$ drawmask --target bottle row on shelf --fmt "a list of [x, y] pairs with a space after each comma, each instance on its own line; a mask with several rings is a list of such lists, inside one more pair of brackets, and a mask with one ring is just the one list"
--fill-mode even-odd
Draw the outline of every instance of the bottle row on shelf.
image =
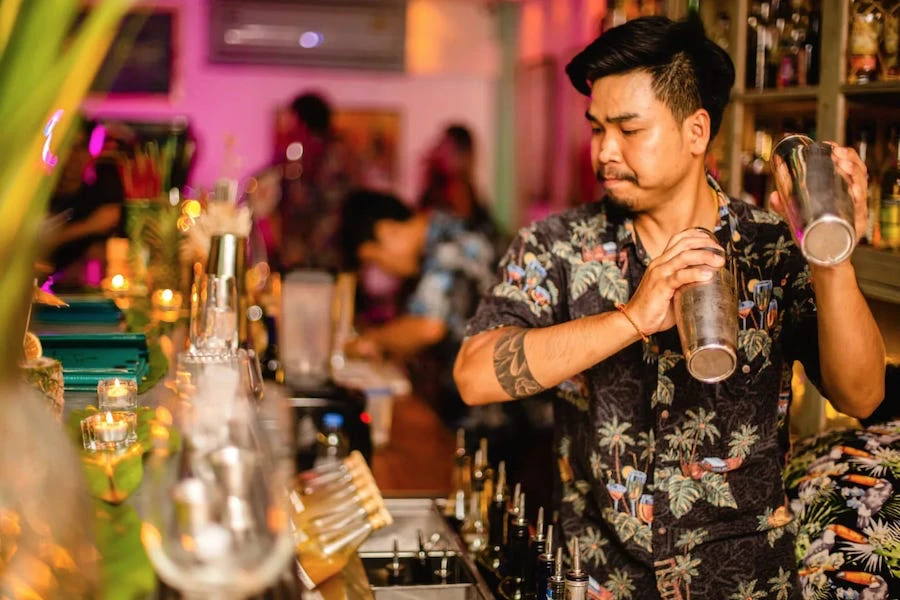
[[850, 7], [848, 40], [847, 45], [848, 62], [847, 83], [864, 84], [879, 80], [900, 80], [900, 4], [900, 0], [854, 0]]
[[[753, 0], [750, 5], [747, 23], [747, 44], [745, 89], [758, 91], [817, 85], [819, 80], [822, 39], [822, 19], [821, 0]], [[900, 0], [853, 0], [850, 6], [847, 43], [847, 71], [846, 82], [850, 84], [865, 84], [877, 81], [896, 81], [900, 79]]]
[[472, 556], [485, 581], [496, 597], [506, 600], [530, 599], [535, 600], [570, 598], [577, 600], [587, 598], [589, 578], [581, 566], [580, 550], [577, 537], [569, 541], [570, 556], [567, 570], [564, 558], [563, 535], [556, 514], [550, 519], [545, 519], [544, 507], [539, 507], [533, 528], [526, 515], [526, 495], [517, 483], [511, 495], [507, 486], [505, 463], [501, 461], [495, 471], [488, 461], [487, 441], [482, 438], [473, 458], [467, 455], [464, 432], [457, 431], [457, 449], [454, 456], [454, 486], [448, 499], [445, 517], [458, 532], [468, 553]]
[[817, 2], [806, 0], [772, 0], [751, 2], [747, 26], [747, 54], [745, 88], [749, 90], [782, 89], [796, 86], [817, 85], [819, 80], [821, 36], [821, 12]]

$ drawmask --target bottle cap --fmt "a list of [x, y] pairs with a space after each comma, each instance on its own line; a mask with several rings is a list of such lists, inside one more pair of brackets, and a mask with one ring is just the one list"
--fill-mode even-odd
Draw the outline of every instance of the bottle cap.
[[343, 416], [338, 413], [325, 413], [322, 418], [323, 426], [331, 428], [339, 428], [343, 426], [344, 420]]

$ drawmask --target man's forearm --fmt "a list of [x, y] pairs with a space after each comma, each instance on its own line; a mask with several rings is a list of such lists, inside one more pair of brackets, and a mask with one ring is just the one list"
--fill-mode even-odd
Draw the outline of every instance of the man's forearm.
[[454, 377], [464, 401], [469, 404], [478, 405], [527, 397], [554, 386], [580, 373], [639, 340], [640, 336], [625, 316], [618, 312], [608, 312], [544, 328], [532, 329], [508, 327], [482, 333], [466, 341], [458, 355], [454, 371]]
[[365, 331], [363, 335], [373, 341], [384, 350], [392, 354], [403, 356], [410, 356], [440, 341], [446, 333], [446, 326], [442, 320], [412, 315], [403, 315], [381, 326]]
[[881, 334], [855, 279], [855, 271], [849, 262], [833, 268], [811, 268], [811, 272], [817, 304], [820, 363], [822, 374], [823, 393], [831, 400], [840, 411], [851, 416], [862, 418], [868, 416], [884, 397], [885, 349]]

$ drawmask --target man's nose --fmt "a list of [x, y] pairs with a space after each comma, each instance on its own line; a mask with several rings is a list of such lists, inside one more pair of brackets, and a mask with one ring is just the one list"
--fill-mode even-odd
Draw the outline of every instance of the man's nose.
[[595, 150], [596, 160], [599, 166], [614, 162], [620, 162], [621, 154], [620, 143], [615, 134], [611, 132], [606, 132], [595, 137]]

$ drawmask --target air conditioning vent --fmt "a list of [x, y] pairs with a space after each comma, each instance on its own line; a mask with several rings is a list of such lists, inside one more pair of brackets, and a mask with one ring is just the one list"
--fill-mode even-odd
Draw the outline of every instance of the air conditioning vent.
[[404, 70], [406, 0], [323, 0], [301, 1], [255, 0], [214, 0], [211, 5], [210, 60], [218, 62], [297, 65], [317, 67]]

